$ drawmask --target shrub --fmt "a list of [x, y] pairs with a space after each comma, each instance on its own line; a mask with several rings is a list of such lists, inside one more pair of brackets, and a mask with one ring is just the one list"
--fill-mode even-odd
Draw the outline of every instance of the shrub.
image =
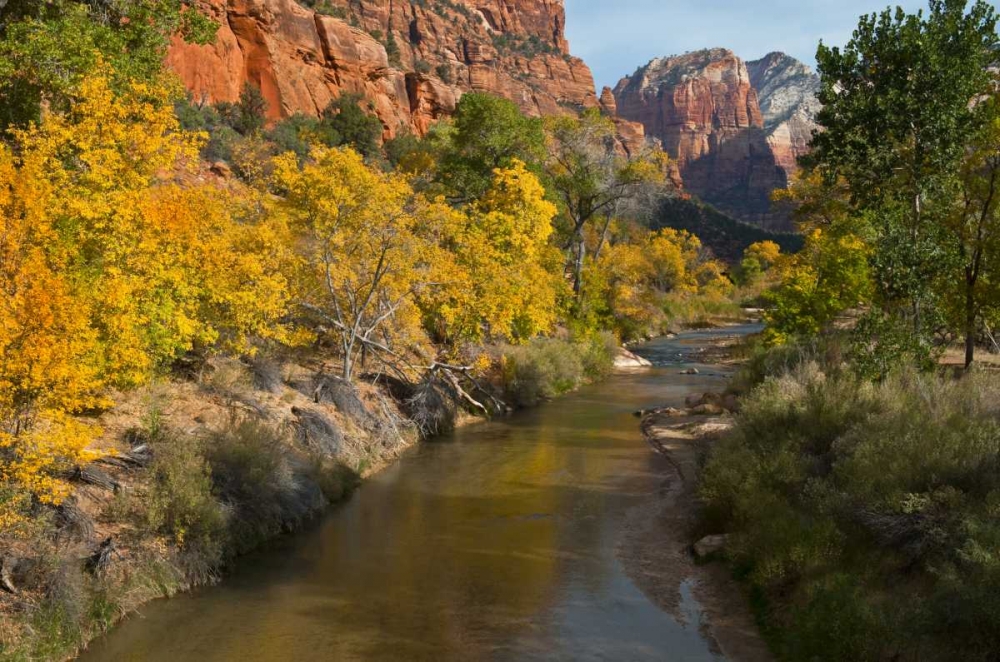
[[437, 76], [444, 82], [451, 85], [454, 81], [454, 71], [451, 65], [447, 63], [440, 63], [435, 69]]
[[226, 506], [228, 513], [228, 552], [238, 554], [248, 551], [306, 519], [322, 507], [322, 498], [318, 496], [318, 487], [305, 485], [301, 477], [296, 475], [288, 458], [288, 441], [282, 433], [256, 419], [245, 418], [232, 421], [224, 430], [208, 435], [204, 441], [204, 451], [210, 467], [214, 495]]
[[429, 373], [414, 389], [412, 395], [407, 399], [406, 404], [407, 413], [423, 437], [431, 437], [450, 431], [454, 428], [458, 412], [458, 407], [448, 387], [433, 373]]
[[145, 503], [145, 525], [149, 530], [170, 536], [181, 550], [181, 562], [186, 575], [194, 581], [207, 581], [215, 574], [222, 560], [224, 546], [226, 519], [224, 509], [212, 492], [212, 481], [210, 468], [203, 456], [199, 440], [187, 436], [164, 434], [153, 447], [153, 461], [150, 467], [152, 482]]
[[313, 483], [319, 487], [323, 496], [328, 503], [337, 503], [347, 498], [360, 484], [360, 477], [358, 473], [349, 467], [339, 462], [314, 458], [309, 468], [309, 475]]
[[253, 385], [257, 390], [273, 393], [279, 393], [284, 385], [284, 377], [281, 363], [273, 357], [259, 353], [247, 359], [247, 365], [249, 369]]
[[604, 331], [589, 335], [583, 342], [583, 352], [582, 357], [584, 372], [587, 378], [594, 381], [599, 380], [609, 375], [614, 367], [614, 363], [619, 347], [618, 340], [612, 332]]
[[956, 381], [910, 372], [895, 372], [876, 385], [862, 380], [850, 369], [827, 374], [809, 360], [779, 377], [769, 377], [746, 398], [735, 430], [712, 450], [703, 471], [706, 529], [731, 532], [730, 559], [769, 605], [766, 615], [774, 627], [776, 648], [784, 658], [820, 660], [863, 659], [990, 660], [1000, 644], [1000, 553], [1000, 384], [983, 374]]
[[581, 384], [585, 376], [583, 350], [580, 345], [557, 339], [538, 338], [527, 345], [509, 348], [504, 354], [504, 387], [508, 400], [520, 406], [529, 407], [536, 406], [543, 400], [552, 398], [572, 390]]

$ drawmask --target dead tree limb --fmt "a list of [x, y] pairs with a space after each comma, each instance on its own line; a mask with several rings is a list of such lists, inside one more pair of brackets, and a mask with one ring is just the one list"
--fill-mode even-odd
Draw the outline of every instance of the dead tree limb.
[[71, 479], [116, 493], [121, 489], [121, 485], [117, 481], [98, 469], [92, 466], [78, 466], [71, 472]]
[[472, 384], [476, 391], [486, 396], [491, 402], [497, 414], [503, 412], [507, 405], [497, 398], [487, 389], [483, 387], [473, 375], [473, 368], [469, 366], [458, 366], [439, 362], [435, 362], [427, 369], [433, 373], [443, 372], [447, 377], [449, 383], [455, 390], [457, 395], [472, 406], [481, 410], [488, 415], [491, 413], [487, 407], [475, 399], [463, 389], [456, 375], [460, 375], [466, 379]]
[[19, 591], [14, 584], [12, 576], [14, 561], [9, 557], [0, 557], [0, 588], [13, 595], [19, 595]]

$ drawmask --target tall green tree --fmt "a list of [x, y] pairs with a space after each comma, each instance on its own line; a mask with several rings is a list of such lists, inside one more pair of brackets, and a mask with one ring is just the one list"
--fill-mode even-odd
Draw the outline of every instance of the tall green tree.
[[1000, 293], [997, 289], [1000, 279], [1000, 105], [995, 97], [983, 102], [982, 109], [990, 115], [991, 119], [966, 150], [966, 157], [959, 172], [963, 193], [945, 223], [958, 257], [962, 276], [954, 280], [952, 313], [954, 323], [965, 335], [965, 364], [967, 368], [975, 362], [976, 342], [984, 314], [1000, 308]]
[[169, 39], [177, 33], [193, 43], [210, 43], [214, 38], [217, 26], [209, 19], [180, 0], [9, 0], [0, 4], [0, 130], [10, 126], [22, 126], [31, 121], [38, 121], [43, 103], [56, 110], [66, 109], [71, 103], [72, 93], [83, 77], [95, 70], [102, 59], [114, 73], [114, 84], [120, 87], [128, 81], [150, 80], [160, 73]]
[[961, 191], [960, 173], [966, 149], [987, 121], [985, 105], [972, 102], [990, 90], [997, 43], [995, 9], [981, 0], [968, 7], [966, 0], [931, 0], [928, 11], [909, 15], [900, 8], [863, 17], [851, 41], [842, 49], [819, 46], [817, 57], [823, 87], [819, 96], [824, 106], [817, 119], [823, 130], [815, 136], [810, 162], [831, 182], [841, 177], [848, 187], [853, 206], [872, 228], [871, 260], [880, 310], [913, 326], [913, 336], [926, 348], [933, 331], [944, 321], [938, 283], [962, 262], [948, 234], [946, 222]]
[[460, 202], [470, 202], [480, 199], [492, 186], [495, 169], [509, 168], [518, 160], [538, 175], [545, 156], [545, 137], [541, 120], [525, 116], [512, 101], [485, 94], [471, 93], [463, 96], [457, 107], [450, 143], [439, 161], [437, 178], [452, 198]]

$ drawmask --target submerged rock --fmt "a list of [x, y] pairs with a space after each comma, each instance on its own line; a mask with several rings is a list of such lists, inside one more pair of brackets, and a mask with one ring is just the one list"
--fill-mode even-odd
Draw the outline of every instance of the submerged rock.
[[700, 559], [723, 553], [728, 545], [729, 539], [729, 534], [714, 535], [703, 538], [694, 544], [693, 549], [695, 556]]

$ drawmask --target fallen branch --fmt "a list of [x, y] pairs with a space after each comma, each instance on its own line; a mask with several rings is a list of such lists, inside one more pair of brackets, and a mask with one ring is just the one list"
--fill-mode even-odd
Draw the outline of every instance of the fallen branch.
[[989, 325], [984, 325], [987, 336], [992, 343], [996, 353], [1000, 354], [1000, 346]]
[[97, 463], [127, 470], [146, 467], [149, 463], [151, 459], [151, 453], [148, 444], [142, 444], [132, 449], [129, 453], [122, 454], [106, 455], [96, 460]]
[[83, 467], [78, 466], [71, 472], [71, 479], [87, 484], [96, 486], [116, 493], [121, 489], [121, 485], [115, 480], [103, 472], [92, 466]]
[[484, 405], [473, 398], [461, 387], [454, 373], [458, 373], [471, 382], [477, 391], [483, 394], [490, 399], [498, 414], [506, 410], [506, 403], [498, 399], [487, 389], [483, 387], [473, 375], [473, 368], [469, 366], [459, 366], [435, 362], [427, 369], [432, 373], [442, 371], [448, 376], [449, 383], [455, 388], [457, 394], [468, 403], [489, 415], [489, 411]]
[[9, 557], [2, 557], [0, 560], [0, 588], [13, 595], [19, 595], [19, 591], [14, 584], [11, 574], [13, 570], [13, 563]]

